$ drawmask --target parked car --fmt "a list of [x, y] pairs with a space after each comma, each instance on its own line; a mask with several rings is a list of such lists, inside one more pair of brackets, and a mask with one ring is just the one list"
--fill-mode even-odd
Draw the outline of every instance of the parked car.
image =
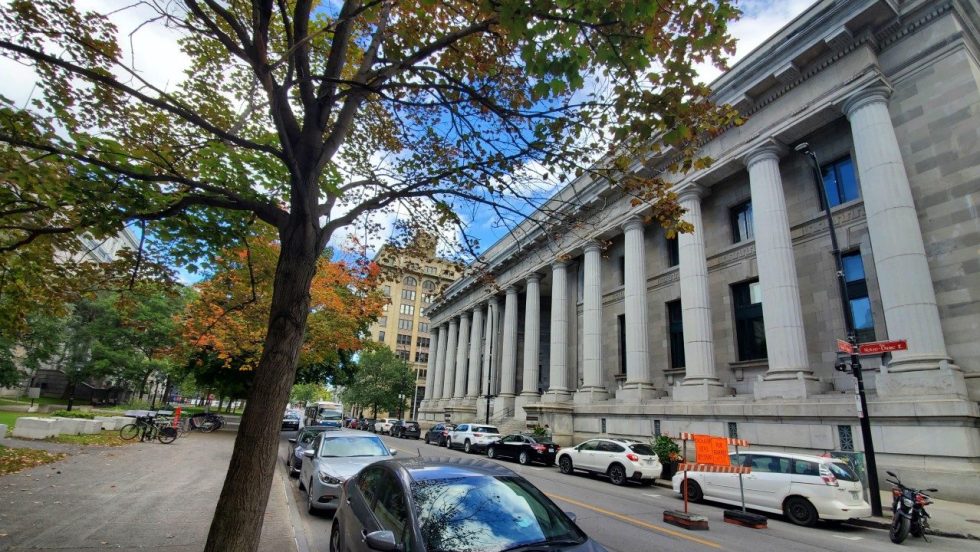
[[299, 431], [296, 437], [288, 439], [290, 446], [288, 447], [285, 462], [289, 469], [289, 475], [294, 476], [299, 475], [302, 464], [303, 456], [303, 452], [308, 449], [316, 436], [323, 432], [332, 429], [325, 426], [306, 426]]
[[457, 425], [454, 429], [450, 431], [447, 440], [447, 447], [451, 449], [458, 446], [468, 453], [475, 452], [482, 452], [488, 445], [496, 440], [500, 437], [499, 431], [496, 427], [483, 424], [466, 423]]
[[426, 432], [424, 439], [426, 444], [434, 444], [438, 446], [445, 446], [450, 432], [455, 428], [455, 424], [445, 423], [441, 423], [435, 425]]
[[406, 438], [419, 439], [421, 432], [419, 424], [415, 421], [407, 420], [409, 421], [398, 421], [393, 424], [390, 430], [390, 434], [395, 437]]
[[528, 464], [532, 462], [539, 462], [550, 466], [554, 465], [560, 447], [548, 437], [519, 434], [511, 434], [491, 442], [487, 447], [487, 457], [492, 458], [505, 458], [516, 460], [521, 464]]
[[300, 489], [307, 492], [307, 511], [312, 514], [320, 510], [333, 510], [337, 508], [341, 494], [341, 485], [364, 467], [379, 460], [388, 459], [396, 454], [388, 448], [378, 436], [340, 429], [333, 431], [326, 431], [315, 437], [310, 448], [304, 451], [299, 483]]
[[399, 420], [396, 418], [383, 418], [379, 419], [375, 422], [373, 432], [381, 434], [389, 433], [392, 425]]
[[[862, 482], [852, 468], [842, 461], [827, 457], [779, 452], [755, 451], [749, 453], [729, 454], [731, 465], [751, 467], [751, 473], [742, 476], [746, 507], [766, 512], [784, 514], [792, 523], [812, 527], [819, 519], [832, 520], [844, 520], [871, 516], [871, 507], [864, 499]], [[698, 502], [705, 499], [733, 505], [741, 505], [738, 474], [688, 472], [688, 500]], [[675, 492], [681, 493], [685, 474], [681, 472], [673, 476], [672, 483]]]
[[281, 431], [294, 431], [299, 430], [301, 423], [301, 415], [293, 411], [287, 411], [284, 415], [282, 420]]
[[357, 429], [364, 431], [372, 431], [375, 423], [375, 419], [361, 419]]
[[501, 465], [477, 459], [447, 458], [438, 459], [415, 457], [378, 462], [365, 468], [343, 486], [343, 495], [332, 523], [330, 549], [355, 551], [382, 550], [477, 550], [489, 552], [508, 550], [535, 550], [589, 552], [601, 552], [606, 550], [586, 535], [566, 513], [527, 480]]
[[558, 463], [562, 473], [571, 474], [576, 470], [608, 476], [610, 481], [616, 485], [623, 485], [630, 481], [638, 482], [644, 485], [651, 485], [661, 473], [662, 466], [656, 454], [648, 443], [630, 439], [608, 438], [600, 438], [586, 441], [572, 448], [563, 449], [558, 456]]

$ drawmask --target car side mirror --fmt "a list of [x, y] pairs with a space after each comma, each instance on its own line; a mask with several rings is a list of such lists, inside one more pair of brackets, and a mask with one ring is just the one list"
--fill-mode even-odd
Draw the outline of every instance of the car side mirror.
[[397, 545], [393, 531], [383, 530], [381, 531], [375, 531], [365, 535], [365, 541], [370, 549], [385, 552], [397, 550]]
[[308, 449], [303, 451], [303, 455], [308, 458], [313, 458], [315, 454], [315, 450], [313, 449]]
[[398, 452], [398, 450], [396, 449], [390, 449], [390, 452], [391, 456], [396, 456]]
[[570, 511], [564, 511], [565, 515], [574, 523], [576, 521], [577, 517], [575, 513]]
[[297, 442], [296, 438], [289, 438], [288, 441], [290, 443], [295, 444]]

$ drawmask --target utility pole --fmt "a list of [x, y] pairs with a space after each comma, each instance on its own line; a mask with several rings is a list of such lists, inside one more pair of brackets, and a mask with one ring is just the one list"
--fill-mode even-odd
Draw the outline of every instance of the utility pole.
[[[796, 146], [795, 150], [807, 157], [819, 195], [822, 201], [830, 235], [834, 259], [848, 342], [850, 346], [849, 361], [850, 371], [856, 380], [859, 405], [859, 418], [865, 452], [868, 473], [869, 497], [873, 516], [883, 516], [873, 440], [870, 423], [870, 414], [868, 409], [859, 352], [859, 346], [848, 294], [842, 256], [837, 240], [835, 226], [818, 159], [807, 143], [803, 142]], [[838, 365], [834, 367], [841, 371], [847, 371], [847, 366]]]

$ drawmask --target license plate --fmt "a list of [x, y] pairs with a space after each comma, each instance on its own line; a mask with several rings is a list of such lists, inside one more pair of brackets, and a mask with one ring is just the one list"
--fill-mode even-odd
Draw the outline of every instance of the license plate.
[[850, 493], [853, 499], [859, 499], [860, 495], [859, 491], [850, 491]]
[[554, 449], [552, 448], [548, 448], [547, 450], [549, 453], [554, 452]]

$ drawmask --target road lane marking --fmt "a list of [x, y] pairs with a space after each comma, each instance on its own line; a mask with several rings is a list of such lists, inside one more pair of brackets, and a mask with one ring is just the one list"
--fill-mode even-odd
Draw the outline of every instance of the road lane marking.
[[721, 549], [722, 546], [714, 542], [690, 536], [680, 532], [661, 527], [614, 512], [583, 503], [576, 500], [552, 494], [546, 494], [551, 498], [565, 502], [632, 524], [679, 538], [698, 543], [713, 548]]
[[662, 496], [658, 494], [647, 493], [643, 493], [644, 495], [645, 496], [658, 498]]
[[852, 536], [847, 536], [834, 534], [833, 536], [837, 538], [855, 541], [864, 539], [862, 537]]

